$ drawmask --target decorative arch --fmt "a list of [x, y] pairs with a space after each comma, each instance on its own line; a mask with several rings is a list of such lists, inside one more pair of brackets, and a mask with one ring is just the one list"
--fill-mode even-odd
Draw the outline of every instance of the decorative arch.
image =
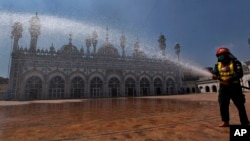
[[153, 80], [155, 80], [157, 78], [161, 79], [163, 83], [163, 75], [158, 73], [156, 73], [155, 75], [154, 73]]
[[161, 95], [162, 94], [163, 86], [162, 80], [158, 77], [157, 76], [154, 80], [154, 94], [157, 95]]
[[212, 85], [212, 92], [217, 92], [217, 87], [214, 85]]
[[110, 79], [109, 77], [108, 84], [108, 95], [112, 97], [116, 97], [121, 95], [120, 91], [121, 87], [120, 80], [116, 77], [111, 77]]
[[141, 81], [141, 79], [145, 78], [149, 80], [150, 83], [151, 79], [150, 76], [146, 73], [145, 72], [139, 76], [139, 80]]
[[72, 72], [69, 76], [70, 82], [73, 78], [77, 77], [81, 77], [85, 82], [86, 80], [86, 75], [83, 74], [85, 73], [81, 73], [78, 69], [78, 71]]
[[101, 97], [103, 96], [104, 86], [104, 81], [98, 76], [92, 76], [90, 80], [90, 96], [93, 97]]
[[110, 75], [107, 77], [108, 82], [109, 81], [111, 80], [109, 79], [117, 78], [121, 83], [121, 79], [119, 75], [115, 73]]
[[49, 81], [56, 76], [60, 76], [64, 81], [66, 81], [65, 78], [66, 78], [66, 74], [62, 71], [58, 69], [57, 69], [53, 71], [48, 74], [48, 79]]
[[192, 93], [195, 93], [196, 91], [194, 87], [192, 87]]
[[[45, 93], [44, 90], [43, 91], [45, 84], [45, 76], [42, 71], [38, 70], [33, 70], [35, 69], [31, 70], [30, 70], [24, 73], [23, 74], [21, 79], [23, 80], [21, 86], [22, 97], [25, 99], [35, 99], [33, 98], [28, 96], [27, 98], [27, 93], [31, 93], [33, 92], [28, 92], [26, 87], [28, 80], [29, 79], [34, 76], [39, 77], [37, 78], [41, 79], [42, 83], [41, 82], [42, 88], [42, 89], [39, 89], [39, 95], [41, 95], [40, 99], [41, 98], [43, 98], [43, 94]], [[31, 85], [30, 87], [32, 87]]]
[[49, 87], [48, 85], [49, 91], [49, 95], [47, 96], [51, 99], [57, 99], [64, 98], [65, 90], [65, 81], [62, 76], [58, 75], [57, 75], [53, 77], [49, 80]]
[[79, 76], [76, 76], [72, 78], [70, 82], [70, 97], [73, 98], [80, 98], [84, 97], [84, 86], [85, 86], [84, 82], [85, 82], [83, 78]]
[[205, 88], [205, 92], [210, 92], [210, 90], [209, 86], [206, 86]]
[[89, 80], [89, 84], [91, 80], [96, 77], [100, 78], [103, 83], [105, 82], [105, 78], [104, 80], [105, 77], [102, 73], [98, 72], [93, 72], [88, 76], [90, 76], [88, 80]]
[[127, 77], [125, 80], [125, 95], [128, 96], [136, 96], [136, 83], [135, 78], [131, 77]]
[[136, 81], [136, 78], [134, 74], [130, 73], [128, 74], [126, 74], [125, 78], [124, 76], [124, 80], [128, 80], [126, 79], [131, 78]]
[[25, 79], [24, 95], [24, 99], [34, 100], [38, 99], [42, 99], [43, 95], [42, 97], [43, 88], [43, 84], [42, 79], [38, 76], [34, 75], [29, 77], [28, 77], [26, 81]]
[[23, 76], [22, 74], [24, 82], [28, 80], [27, 79], [31, 77], [32, 76], [37, 76], [41, 78], [44, 83], [45, 77], [45, 76], [43, 72], [39, 70], [33, 70], [35, 69], [27, 71], [24, 73], [23, 72]]
[[168, 95], [173, 94], [174, 94], [175, 90], [175, 82], [173, 78], [171, 77], [170, 77], [166, 79], [166, 92]]
[[142, 77], [140, 80], [140, 95], [142, 96], [146, 96], [150, 95], [150, 82], [148, 78], [146, 77]]

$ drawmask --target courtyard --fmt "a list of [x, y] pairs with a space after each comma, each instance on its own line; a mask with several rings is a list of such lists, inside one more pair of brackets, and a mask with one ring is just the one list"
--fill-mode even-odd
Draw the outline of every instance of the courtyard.
[[[133, 140], [140, 141], [177, 141], [181, 140], [188, 141], [212, 141], [216, 140], [225, 141], [229, 141], [229, 128], [222, 128], [217, 125], [221, 123], [220, 118], [217, 100], [217, 93], [207, 93], [205, 94], [195, 94], [181, 95], [161, 96], [110, 98], [59, 100], [16, 101], [0, 101], [0, 141], [62, 141], [127, 141]], [[231, 102], [230, 109], [231, 124], [240, 124], [237, 110]], [[246, 94], [246, 105], [248, 116], [250, 118], [250, 92]]]

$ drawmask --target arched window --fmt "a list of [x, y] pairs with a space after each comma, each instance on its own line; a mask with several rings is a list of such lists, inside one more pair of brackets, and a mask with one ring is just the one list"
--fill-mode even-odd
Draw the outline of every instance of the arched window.
[[162, 82], [160, 78], [156, 78], [154, 81], [154, 94], [157, 95], [161, 95], [162, 93]]
[[142, 78], [140, 81], [140, 95], [145, 96], [150, 95], [150, 84], [148, 79], [146, 78]]
[[190, 89], [188, 88], [186, 88], [186, 93], [190, 93]]
[[63, 78], [59, 76], [56, 76], [52, 78], [49, 83], [49, 98], [54, 99], [63, 98], [64, 96], [64, 90], [65, 92], [64, 88], [65, 90], [64, 86], [64, 82]]
[[136, 89], [135, 80], [134, 79], [130, 77], [131, 78], [127, 78], [125, 82], [125, 92], [126, 96], [136, 96]]
[[212, 90], [213, 92], [217, 92], [217, 88], [214, 84], [212, 87]]
[[195, 93], [196, 91], [194, 87], [192, 89], [192, 93]]
[[27, 79], [25, 87], [24, 95], [25, 99], [41, 99], [42, 97], [42, 81], [39, 77], [35, 76], [31, 76], [31, 77]]
[[98, 77], [94, 77], [91, 81], [90, 85], [90, 89], [91, 97], [102, 97], [103, 95], [103, 81]]
[[79, 77], [74, 77], [71, 82], [70, 95], [71, 98], [80, 98], [84, 97], [84, 81], [81, 77], [77, 76]]
[[174, 94], [174, 81], [170, 78], [168, 78], [166, 84], [167, 82], [166, 86], [166, 90], [167, 94]]
[[210, 88], [207, 86], [206, 87], [205, 86], [206, 92], [210, 92]]
[[116, 96], [120, 96], [120, 81], [116, 78], [114, 77], [110, 79], [108, 83], [108, 86], [109, 96], [116, 97]]

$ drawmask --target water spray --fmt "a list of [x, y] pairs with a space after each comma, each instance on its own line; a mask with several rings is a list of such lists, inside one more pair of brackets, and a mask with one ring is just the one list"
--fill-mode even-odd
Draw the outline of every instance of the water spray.
[[[41, 35], [39, 42], [43, 42], [43, 47], [49, 47], [53, 42], [54, 48], [59, 48], [63, 43], [67, 43], [67, 37], [71, 32], [73, 35], [73, 43], [78, 45], [76, 46], [82, 46], [85, 37], [88, 37], [93, 31], [97, 31], [100, 37], [105, 37], [106, 29], [96, 24], [84, 22], [85, 21], [80, 21], [53, 16], [45, 15], [38, 15], [41, 19], [42, 28]], [[142, 48], [145, 53], [150, 58], [154, 56], [158, 56], [158, 59], [166, 60], [179, 65], [184, 69], [188, 69], [202, 76], [207, 77], [211, 77], [211, 74], [207, 71], [196, 66], [186, 63], [179, 62], [174, 59], [170, 57], [162, 56], [161, 52], [155, 50], [155, 45], [142, 40], [141, 42], [148, 44]], [[0, 26], [2, 26], [3, 32], [1, 31], [3, 38], [9, 37], [10, 33], [10, 28], [7, 28], [16, 21], [21, 19], [22, 24], [23, 22], [24, 29], [28, 29], [30, 16], [31, 18], [35, 14], [20, 13], [22, 14], [6, 12], [0, 12], [0, 18], [1, 22]], [[114, 39], [111, 42], [118, 47], [120, 43], [118, 38], [120, 37], [121, 31], [114, 30], [110, 31], [109, 29], [109, 36], [111, 35], [110, 39]], [[130, 48], [125, 49], [129, 51], [133, 51], [131, 49], [136, 38], [133, 34], [126, 33], [126, 37], [127, 43], [132, 43], [129, 44]], [[20, 43], [28, 45], [29, 40], [23, 39], [20, 39]], [[30, 37], [28, 31], [24, 31], [23, 35], [24, 39]], [[4, 44], [9, 44], [6, 42], [10, 39], [1, 39], [0, 41]], [[105, 38], [98, 39], [102, 42], [104, 42]], [[39, 43], [38, 44], [38, 48], [40, 48]], [[52, 41], [48, 41], [49, 38]], [[63, 38], [66, 41], [62, 41]], [[171, 56], [168, 53], [167, 56]]]

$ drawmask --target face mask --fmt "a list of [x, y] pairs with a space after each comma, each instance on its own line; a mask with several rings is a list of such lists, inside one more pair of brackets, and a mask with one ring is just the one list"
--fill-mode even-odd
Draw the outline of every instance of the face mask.
[[218, 58], [219, 61], [223, 61], [225, 59], [225, 55], [219, 55]]

